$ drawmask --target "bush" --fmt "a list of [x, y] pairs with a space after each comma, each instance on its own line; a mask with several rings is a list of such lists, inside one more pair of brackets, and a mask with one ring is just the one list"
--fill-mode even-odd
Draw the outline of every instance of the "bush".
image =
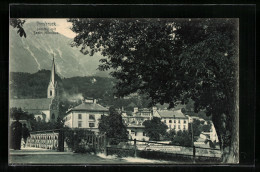
[[87, 136], [91, 136], [95, 134], [93, 133], [95, 132], [83, 129], [76, 129], [72, 130], [68, 128], [65, 128], [64, 130], [64, 134], [65, 142], [67, 143], [68, 147], [72, 149], [75, 152], [80, 153], [95, 152], [94, 149], [95, 148], [92, 148], [88, 145], [87, 145], [89, 137]]

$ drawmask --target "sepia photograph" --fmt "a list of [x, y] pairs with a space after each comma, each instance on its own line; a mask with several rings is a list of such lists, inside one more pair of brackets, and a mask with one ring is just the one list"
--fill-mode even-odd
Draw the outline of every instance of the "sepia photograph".
[[165, 164], [169, 165], [188, 164], [239, 164], [239, 154], [239, 18], [9, 18], [9, 126], [8, 138], [9, 152], [8, 161], [9, 165], [60, 164], [135, 164]]

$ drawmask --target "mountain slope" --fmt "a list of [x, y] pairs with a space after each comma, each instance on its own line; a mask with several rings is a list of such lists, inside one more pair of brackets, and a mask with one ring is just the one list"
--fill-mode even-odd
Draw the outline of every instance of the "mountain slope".
[[72, 39], [68, 38], [63, 35], [59, 34], [34, 34], [39, 27], [34, 21], [30, 23], [25, 23], [24, 28], [27, 35], [26, 38], [18, 36], [16, 29], [10, 28], [10, 59], [9, 57], [10, 71], [13, 72], [23, 72], [34, 73], [41, 69], [45, 69], [49, 70], [51, 67], [51, 61], [54, 55], [56, 65], [57, 73], [62, 77], [84, 76], [99, 75], [107, 76], [107, 72], [103, 73], [97, 70], [99, 63], [99, 59], [103, 57], [99, 54], [92, 56], [84, 55], [80, 53], [79, 49], [70, 46]]

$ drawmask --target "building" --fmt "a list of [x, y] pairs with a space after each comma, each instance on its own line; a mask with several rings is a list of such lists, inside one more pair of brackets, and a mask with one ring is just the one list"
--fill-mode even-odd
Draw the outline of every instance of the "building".
[[176, 131], [183, 130], [188, 130], [188, 128], [189, 118], [184, 115], [181, 111], [182, 110], [158, 110], [154, 109], [153, 112], [153, 116], [161, 118], [161, 121], [165, 123], [168, 127], [168, 131], [172, 129], [175, 129]]
[[70, 109], [66, 112], [66, 116], [63, 118], [65, 122], [65, 126], [69, 127], [70, 128], [82, 128], [89, 129], [93, 131], [98, 132], [99, 119], [100, 119], [102, 115], [108, 115], [109, 110], [106, 108], [98, 104], [97, 104], [95, 99], [86, 99], [79, 105], [75, 107]]
[[151, 120], [153, 116], [152, 111], [147, 108], [140, 109], [139, 110], [137, 106], [136, 108], [135, 106], [134, 111], [131, 115], [131, 116], [126, 115], [126, 113], [122, 113], [122, 117], [125, 122], [128, 125], [129, 124], [142, 125], [144, 121], [149, 120]]
[[20, 108], [24, 111], [30, 114], [34, 114], [36, 120], [42, 120], [46, 122], [54, 122], [56, 121], [59, 114], [59, 105], [58, 86], [57, 82], [55, 79], [55, 66], [54, 57], [53, 59], [49, 84], [47, 90], [47, 98], [27, 99], [10, 99], [9, 102], [9, 108]]
[[134, 139], [144, 141], [149, 141], [149, 138], [144, 131], [144, 128], [146, 128], [142, 125], [136, 125], [132, 124], [134, 125], [128, 125], [127, 128], [129, 139]]

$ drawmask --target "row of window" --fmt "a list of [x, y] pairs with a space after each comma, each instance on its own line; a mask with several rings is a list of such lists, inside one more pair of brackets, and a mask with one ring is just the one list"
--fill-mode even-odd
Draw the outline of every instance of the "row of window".
[[[89, 120], [95, 120], [95, 115], [91, 114], [89, 114]], [[78, 119], [82, 119], [82, 114], [78, 114]]]
[[[81, 128], [82, 126], [82, 121], [78, 121], [78, 128]], [[95, 123], [89, 123], [89, 127], [91, 128], [95, 127]]]
[[[183, 124], [183, 129], [186, 130], [186, 126], [184, 125]], [[176, 125], [173, 125], [173, 128], [176, 129]], [[178, 125], [178, 129], [181, 129], [180, 125]], [[171, 125], [167, 126], [171, 129]]]
[[[169, 123], [172, 123], [172, 120], [169, 120]], [[186, 120], [185, 119], [183, 123], [186, 124]], [[165, 123], [168, 121], [164, 120], [164, 124]], [[174, 123], [176, 123], [176, 120], [174, 120]], [[180, 120], [178, 120], [178, 123], [180, 123]]]

